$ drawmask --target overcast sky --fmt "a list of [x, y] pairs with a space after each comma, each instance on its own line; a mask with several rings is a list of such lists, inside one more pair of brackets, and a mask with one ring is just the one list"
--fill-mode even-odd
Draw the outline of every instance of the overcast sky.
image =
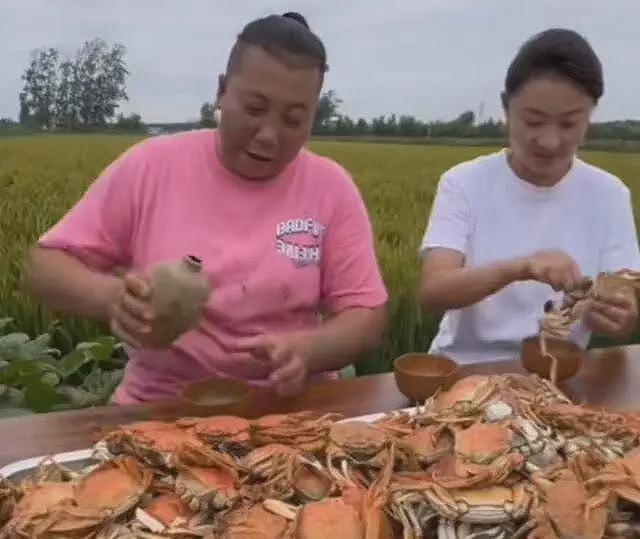
[[180, 121], [197, 118], [201, 103], [214, 98], [217, 75], [223, 68], [235, 36], [246, 22], [258, 16], [290, 10], [300, 11], [324, 41], [328, 51], [330, 69], [324, 89], [333, 88], [344, 102], [341, 111], [355, 118], [394, 113], [414, 115], [424, 120], [451, 119], [468, 108], [477, 111], [484, 102], [484, 117], [501, 117], [498, 98], [507, 66], [521, 42], [534, 33], [552, 26], [565, 26], [584, 33], [601, 57], [605, 71], [605, 96], [595, 116], [599, 120], [640, 118], [640, 72], [637, 61], [640, 50], [640, 0], [307, 0], [303, 1], [211, 0], [0, 0], [0, 34], [3, 38], [0, 50], [0, 116], [17, 117], [21, 74], [29, 59], [29, 51], [46, 45], [70, 54], [86, 40], [96, 37], [125, 44], [130, 72], [128, 87], [130, 101], [122, 106], [124, 112], [139, 112], [145, 121]]

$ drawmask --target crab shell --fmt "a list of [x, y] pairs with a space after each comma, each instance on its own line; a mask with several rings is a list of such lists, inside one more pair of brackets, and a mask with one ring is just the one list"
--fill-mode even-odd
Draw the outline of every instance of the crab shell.
[[337, 423], [333, 425], [329, 431], [330, 446], [327, 452], [343, 452], [356, 460], [365, 461], [374, 457], [382, 451], [388, 442], [389, 438], [385, 431], [369, 423], [358, 421], [351, 421], [343, 423]]
[[182, 447], [184, 443], [200, 444], [201, 442], [194, 432], [192, 427], [188, 425], [181, 425], [177, 423], [160, 421], [145, 421], [131, 424], [108, 433], [97, 445], [105, 444], [109, 452], [116, 455], [122, 453], [134, 456], [153, 466], [166, 466], [171, 455]]
[[175, 493], [166, 493], [154, 498], [149, 505], [144, 508], [144, 513], [157, 521], [161, 526], [161, 531], [167, 528], [185, 523], [196, 516], [196, 512], [192, 511]]
[[240, 417], [227, 415], [222, 415], [205, 418], [187, 419], [178, 420], [178, 424], [187, 426], [188, 425], [193, 426], [194, 433], [202, 440], [213, 445], [217, 449], [224, 449], [233, 452], [242, 452], [248, 450], [251, 442], [250, 426], [250, 422], [246, 419]]
[[532, 496], [523, 483], [518, 483], [514, 488], [496, 485], [483, 488], [458, 490], [454, 489], [448, 492], [456, 503], [458, 512], [457, 521], [481, 524], [495, 524], [518, 520], [527, 515], [532, 502]]
[[2, 526], [11, 516], [13, 514], [18, 496], [18, 491], [11, 482], [1, 477], [0, 478], [0, 526]]
[[129, 510], [135, 506], [151, 484], [153, 480], [153, 471], [141, 465], [139, 461], [132, 457], [128, 456], [105, 462], [74, 485], [73, 491], [75, 502], [78, 506], [89, 510], [104, 511], [114, 518]]
[[513, 436], [513, 432], [508, 428], [500, 424], [494, 423], [475, 423], [469, 427], [456, 431], [454, 449], [457, 456], [461, 458], [477, 464], [485, 464], [493, 462], [496, 458], [509, 452], [511, 448], [511, 443]]
[[95, 536], [96, 531], [105, 523], [105, 513], [82, 509], [69, 504], [63, 504], [56, 506], [46, 513], [32, 518], [22, 517], [16, 522], [12, 521], [1, 531], [7, 534], [1, 537], [20, 538], [57, 539], [84, 539]]
[[418, 459], [421, 464], [430, 464], [438, 460], [447, 453], [453, 449], [454, 442], [454, 438], [450, 431], [445, 427], [441, 425], [430, 425], [430, 426], [419, 428], [413, 431], [413, 433], [402, 439], [402, 445], [408, 449], [414, 457]]
[[73, 503], [73, 484], [69, 482], [45, 482], [25, 487], [22, 498], [16, 505], [11, 518], [0, 532], [0, 537], [19, 538], [29, 538], [36, 537], [44, 539], [49, 539], [85, 537], [106, 519], [104, 512], [77, 508]]
[[537, 529], [533, 531], [531, 537], [545, 537], [549, 530], [554, 531], [554, 537], [556, 529], [562, 537], [579, 537], [583, 539], [594, 539], [603, 537], [607, 522], [608, 511], [607, 507], [608, 499], [608, 494], [606, 490], [594, 496], [590, 496], [585, 487], [570, 470], [562, 470], [556, 481], [543, 488], [546, 499], [546, 503], [536, 509], [534, 516], [537, 523]]
[[435, 401], [435, 407], [437, 411], [453, 410], [459, 413], [466, 414], [470, 414], [476, 411], [482, 406], [487, 403], [493, 395], [495, 390], [495, 384], [491, 377], [483, 375], [471, 375], [463, 378], [454, 383], [450, 389], [438, 395]]
[[231, 456], [208, 448], [199, 443], [186, 442], [176, 453], [172, 455], [171, 464], [177, 471], [174, 483], [174, 490], [192, 511], [203, 511], [208, 508], [219, 509], [227, 507], [235, 502], [239, 495], [239, 479], [236, 468], [235, 462]]
[[328, 430], [333, 423], [342, 416], [335, 414], [327, 414], [319, 416], [315, 412], [304, 411], [292, 414], [270, 414], [252, 421], [251, 426], [253, 442], [257, 445], [264, 445], [272, 443], [280, 443], [293, 446], [303, 452], [316, 453], [323, 451], [326, 447]]
[[290, 524], [286, 518], [265, 509], [262, 504], [257, 504], [247, 508], [240, 508], [228, 514], [224, 520], [223, 527], [224, 531], [219, 539], [280, 539], [287, 536]]
[[65, 501], [72, 501], [74, 492], [73, 489], [73, 484], [69, 482], [43, 482], [35, 485], [26, 487], [21, 498], [17, 503], [13, 512], [13, 517], [34, 514], [45, 513]]
[[627, 454], [624, 458], [618, 459], [610, 463], [598, 474], [586, 481], [585, 488], [604, 488], [613, 492], [618, 496], [632, 503], [637, 506], [640, 506], [640, 449], [636, 448]]
[[240, 460], [240, 466], [245, 470], [248, 475], [259, 479], [268, 480], [273, 477], [287, 472], [295, 458], [300, 454], [298, 450], [292, 447], [282, 444], [274, 443], [263, 446], [254, 449]]

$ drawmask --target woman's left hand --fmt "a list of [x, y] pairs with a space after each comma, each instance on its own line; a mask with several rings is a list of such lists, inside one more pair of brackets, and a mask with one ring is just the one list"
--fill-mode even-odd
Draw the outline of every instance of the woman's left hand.
[[584, 313], [584, 319], [587, 324], [595, 333], [603, 335], [617, 337], [626, 336], [632, 333], [635, 328], [638, 317], [638, 310], [637, 303], [629, 296], [619, 293], [601, 295], [596, 298], [589, 300]]
[[275, 385], [277, 392], [282, 396], [289, 396], [302, 393], [309, 374], [309, 359], [304, 351], [304, 347], [300, 346], [300, 339], [294, 334], [268, 334], [260, 336], [245, 344], [256, 358], [270, 362], [273, 369], [269, 378]]

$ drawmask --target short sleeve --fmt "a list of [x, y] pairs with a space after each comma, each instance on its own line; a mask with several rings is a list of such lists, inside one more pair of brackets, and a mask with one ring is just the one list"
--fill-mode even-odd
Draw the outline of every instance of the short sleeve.
[[379, 268], [376, 257], [371, 223], [366, 208], [358, 190], [347, 173], [340, 171], [345, 177], [340, 183], [345, 186], [337, 196], [335, 209], [326, 230], [323, 242], [321, 288], [322, 300], [333, 313], [356, 307], [371, 308], [383, 305], [387, 300], [387, 292]]
[[626, 269], [640, 270], [640, 255], [638, 245], [637, 231], [633, 211], [630, 190], [625, 186], [621, 186], [612, 202], [607, 210], [609, 226], [606, 231], [600, 262], [600, 271], [615, 271]]
[[422, 257], [428, 249], [438, 247], [448, 248], [466, 254], [472, 227], [472, 217], [467, 195], [453, 176], [445, 174], [440, 180], [428, 220], [420, 250]]
[[138, 145], [130, 149], [109, 165], [91, 185], [80, 200], [65, 214], [61, 220], [43, 235], [38, 242], [39, 247], [63, 250], [77, 258], [93, 269], [104, 271], [110, 271], [119, 266], [129, 266], [132, 255], [132, 238], [136, 220], [136, 186], [143, 171], [144, 163]]

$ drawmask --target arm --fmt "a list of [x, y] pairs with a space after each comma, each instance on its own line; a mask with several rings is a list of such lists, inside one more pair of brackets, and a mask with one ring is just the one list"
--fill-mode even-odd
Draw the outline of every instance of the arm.
[[499, 291], [513, 282], [531, 280], [547, 283], [557, 290], [571, 290], [583, 277], [576, 263], [565, 253], [553, 250], [539, 251], [530, 255], [510, 258], [477, 267], [465, 267], [467, 247], [474, 228], [472, 206], [464, 188], [455, 176], [444, 175], [439, 184], [421, 249], [423, 257], [420, 292], [420, 299], [423, 310], [440, 314], [448, 310], [468, 307]]
[[509, 284], [524, 278], [527, 267], [527, 261], [523, 258], [517, 258], [506, 260], [475, 268], [464, 267], [465, 255], [452, 249], [444, 248], [433, 248], [426, 253], [422, 266], [420, 296], [421, 305], [424, 311], [440, 314], [450, 309], [458, 309], [470, 306], [497, 292]]
[[84, 317], [106, 322], [109, 318], [109, 306], [123, 293], [123, 284], [120, 278], [91, 270], [83, 263], [72, 255], [57, 249], [49, 249], [36, 246], [32, 249], [27, 267], [27, 282], [30, 290], [45, 303], [56, 310], [70, 315]]
[[[605, 236], [606, 243], [602, 250], [600, 260], [600, 272], [614, 272], [624, 269], [640, 270], [640, 254], [638, 246], [637, 231], [632, 207], [631, 192], [625, 187], [616, 192], [612, 203], [606, 209], [608, 224]], [[584, 312], [584, 320], [586, 324], [595, 334], [623, 340], [629, 338], [637, 328], [638, 314], [637, 298], [623, 294], [619, 296], [614, 294], [608, 294], [589, 301]]]
[[73, 315], [109, 322], [112, 330], [118, 337], [130, 343], [137, 342], [136, 334], [141, 330], [146, 331], [139, 319], [139, 312], [146, 306], [138, 303], [143, 285], [134, 278], [120, 278], [113, 275], [117, 269], [130, 267], [132, 258], [132, 238], [136, 229], [139, 204], [138, 186], [146, 168], [146, 155], [138, 144], [115, 161], [95, 180], [81, 199], [59, 222], [42, 236], [31, 251], [27, 266], [27, 282], [32, 293], [56, 310]]
[[356, 360], [364, 354], [380, 344], [386, 321], [386, 309], [382, 306], [371, 308], [353, 308], [347, 309], [328, 320], [315, 330], [302, 332], [292, 335], [293, 347], [305, 355], [310, 372], [320, 372], [340, 369]]

